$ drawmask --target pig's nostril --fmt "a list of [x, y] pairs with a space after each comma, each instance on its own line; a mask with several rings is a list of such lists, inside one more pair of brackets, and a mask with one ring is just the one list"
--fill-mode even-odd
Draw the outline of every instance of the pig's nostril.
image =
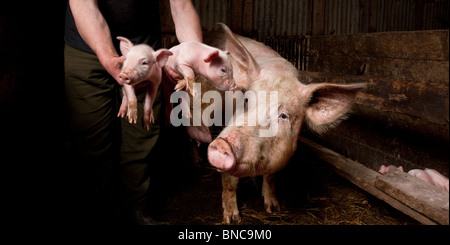
[[226, 141], [222, 139], [219, 138], [212, 142], [208, 148], [208, 159], [212, 165], [218, 169], [223, 170], [229, 170], [233, 168], [235, 164], [235, 158], [233, 153], [232, 152], [230, 144]]

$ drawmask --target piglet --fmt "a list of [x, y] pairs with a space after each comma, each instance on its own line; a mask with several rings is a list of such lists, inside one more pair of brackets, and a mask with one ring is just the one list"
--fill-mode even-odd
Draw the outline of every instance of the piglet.
[[379, 170], [380, 173], [385, 174], [389, 172], [396, 171], [402, 171], [402, 172], [404, 171], [402, 166], [397, 167], [393, 165], [390, 165], [386, 167], [385, 165], [382, 165]]
[[444, 176], [435, 170], [426, 168], [425, 171], [430, 177], [434, 185], [441, 188], [442, 189], [447, 191], [448, 193], [449, 191], [449, 179]]
[[428, 183], [433, 184], [433, 182], [431, 178], [428, 174], [428, 173], [421, 169], [412, 169], [407, 173], [418, 178]]
[[[175, 90], [182, 90], [185, 86], [187, 91], [190, 90], [197, 75], [202, 75], [214, 85], [218, 90], [234, 90], [236, 87], [233, 77], [233, 71], [228, 51], [224, 51], [195, 41], [190, 41], [188, 42], [184, 42], [171, 48], [170, 50], [173, 54], [167, 61], [166, 66], [178, 73], [182, 75], [184, 79], [180, 80], [175, 87]], [[191, 91], [191, 95], [195, 96], [195, 92]]]
[[449, 191], [449, 179], [444, 176], [435, 170], [426, 168], [425, 170], [417, 169], [413, 169], [408, 172], [408, 174], [412, 175], [426, 182], [436, 186], [444, 190]]
[[122, 54], [125, 58], [119, 78], [123, 83], [123, 97], [121, 106], [119, 110], [118, 116], [124, 118], [126, 114], [130, 123], [137, 123], [137, 99], [135, 93], [135, 86], [140, 83], [145, 82], [149, 83], [145, 86], [146, 92], [144, 103], [144, 109], [143, 122], [144, 126], [148, 131], [151, 122], [154, 122], [152, 107], [154, 102], [158, 87], [161, 81], [161, 69], [166, 63], [172, 52], [166, 49], [161, 49], [155, 52], [149, 45], [143, 44], [134, 45], [130, 40], [124, 37], [117, 37], [120, 42], [120, 49]]

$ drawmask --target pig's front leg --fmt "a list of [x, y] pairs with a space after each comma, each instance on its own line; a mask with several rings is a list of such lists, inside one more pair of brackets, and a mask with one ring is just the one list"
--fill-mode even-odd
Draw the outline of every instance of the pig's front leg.
[[120, 107], [119, 112], [117, 116], [123, 118], [125, 117], [127, 113], [128, 101], [125, 89], [126, 88], [122, 87], [122, 102]]
[[275, 195], [275, 192], [274, 175], [264, 175], [263, 178], [262, 194], [264, 198], [264, 204], [265, 208], [268, 213], [279, 212], [281, 211], [280, 206]]
[[186, 65], [179, 65], [178, 64], [177, 69], [182, 76], [185, 78], [181, 80], [180, 80], [175, 87], [176, 90], [180, 90], [185, 87], [187, 92], [191, 93], [191, 95], [195, 97], [196, 95], [195, 91], [193, 89], [193, 84], [195, 81], [195, 74], [192, 68]]
[[224, 219], [223, 220], [224, 224], [229, 224], [233, 221], [238, 222], [242, 221], [239, 215], [239, 211], [237, 205], [237, 201], [236, 196], [239, 178], [226, 174], [222, 174], [222, 186], [223, 190], [222, 195], [222, 199], [223, 215]]
[[137, 123], [137, 99], [135, 94], [134, 87], [130, 85], [126, 84], [124, 84], [123, 87], [125, 91], [126, 96], [128, 101], [128, 107], [127, 111], [128, 121], [131, 123]]

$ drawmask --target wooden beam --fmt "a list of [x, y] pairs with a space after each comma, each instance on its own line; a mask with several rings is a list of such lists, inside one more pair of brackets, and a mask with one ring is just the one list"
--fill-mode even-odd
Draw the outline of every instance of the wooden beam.
[[394, 171], [386, 174], [377, 176], [374, 184], [376, 188], [391, 196], [417, 211], [421, 213], [443, 225], [449, 225], [449, 193], [437, 187], [406, 173], [399, 171]]
[[300, 138], [301, 147], [307, 147], [315, 153], [318, 158], [330, 164], [338, 174], [345, 178], [357, 186], [383, 201], [384, 201], [393, 207], [423, 224], [431, 225], [438, 224], [437, 222], [411, 208], [376, 188], [374, 185], [376, 178], [381, 175], [381, 174], [370, 169], [361, 164], [351, 160], [331, 150], [309, 140], [300, 136]]

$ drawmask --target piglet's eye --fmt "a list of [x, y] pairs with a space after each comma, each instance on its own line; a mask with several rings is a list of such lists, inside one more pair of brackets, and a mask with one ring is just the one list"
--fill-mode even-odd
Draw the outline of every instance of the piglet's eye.
[[148, 63], [148, 61], [144, 60], [143, 62], [142, 60], [142, 65], [147, 65]]
[[282, 113], [279, 115], [279, 118], [286, 120], [288, 117], [286, 114]]
[[226, 68], [221, 68], [221, 72], [226, 73], [227, 72]]

